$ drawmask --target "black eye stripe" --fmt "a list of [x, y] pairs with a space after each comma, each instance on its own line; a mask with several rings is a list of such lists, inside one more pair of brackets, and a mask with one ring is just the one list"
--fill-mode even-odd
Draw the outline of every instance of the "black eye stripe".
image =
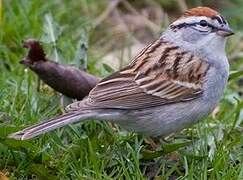
[[228, 24], [227, 23], [224, 17], [222, 16], [220, 16], [224, 24]]
[[212, 19], [216, 19], [219, 23], [220, 24], [227, 24], [227, 23], [223, 16], [219, 15], [217, 16], [213, 16]]
[[[200, 22], [197, 22], [193, 23], [189, 23], [191, 24], [187, 23], [182, 23], [177, 25], [173, 25], [169, 26], [173, 29], [177, 29], [175, 28], [181, 29], [181, 28], [193, 26], [200, 25]], [[213, 29], [217, 28], [211, 24], [207, 22], [207, 26]]]
[[214, 16], [212, 17], [213, 21], [215, 19], [220, 23], [218, 24], [223, 24], [223, 22], [219, 16]]

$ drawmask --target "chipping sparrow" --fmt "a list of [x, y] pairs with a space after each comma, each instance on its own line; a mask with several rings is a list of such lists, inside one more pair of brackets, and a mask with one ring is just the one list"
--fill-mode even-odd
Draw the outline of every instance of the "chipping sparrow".
[[140, 52], [128, 66], [100, 81], [84, 100], [73, 103], [66, 108], [68, 113], [25, 129], [10, 135], [11, 138], [20, 139], [28, 139], [66, 125], [88, 119], [107, 120], [118, 124], [128, 130], [153, 136], [163, 135], [164, 136], [190, 126], [194, 123], [206, 116], [214, 109], [223, 93], [229, 73], [229, 66], [227, 58], [225, 54], [225, 45], [226, 37], [232, 35], [233, 33], [225, 19], [217, 12], [207, 7], [198, 7], [186, 11], [183, 15], [170, 25], [160, 38], [149, 45]]

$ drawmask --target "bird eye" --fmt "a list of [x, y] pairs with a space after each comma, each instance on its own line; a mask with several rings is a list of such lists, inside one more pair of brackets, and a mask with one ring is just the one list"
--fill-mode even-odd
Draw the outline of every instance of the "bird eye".
[[199, 24], [200, 24], [200, 26], [204, 27], [208, 26], [208, 24], [206, 20], [201, 20]]

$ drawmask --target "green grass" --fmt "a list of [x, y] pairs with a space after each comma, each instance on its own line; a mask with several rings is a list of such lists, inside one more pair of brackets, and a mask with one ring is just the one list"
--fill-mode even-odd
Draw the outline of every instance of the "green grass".
[[[89, 39], [88, 60], [88, 71], [97, 75], [104, 76], [108, 74], [106, 67], [96, 68], [96, 63], [100, 57], [96, 50], [102, 51], [102, 45], [113, 42], [109, 24], [105, 21], [99, 26], [94, 29], [93, 24], [96, 19], [107, 7], [107, 1], [83, 0], [74, 1], [62, 0], [54, 0], [49, 2], [21, 0], [5, 0], [2, 7], [3, 11], [3, 20], [0, 24], [0, 100], [0, 170], [12, 179], [29, 179], [33, 178], [44, 179], [146, 179], [146, 174], [153, 173], [159, 179], [243, 179], [243, 124], [242, 77], [237, 74], [232, 75], [227, 89], [219, 107], [219, 111], [215, 117], [210, 116], [205, 120], [173, 136], [168, 138], [166, 142], [162, 142], [160, 151], [154, 152], [149, 151], [148, 146], [144, 141], [144, 137], [132, 133], [128, 133], [118, 127], [114, 130], [105, 122], [90, 121], [66, 127], [47, 134], [29, 141], [16, 141], [5, 138], [9, 133], [61, 113], [60, 95], [54, 92], [41, 83], [40, 91], [37, 90], [38, 80], [37, 76], [29, 70], [25, 70], [19, 62], [24, 56], [26, 52], [21, 46], [22, 40], [31, 37], [41, 40], [49, 57], [53, 58], [58, 57], [60, 63], [76, 64], [83, 68], [83, 62], [79, 62], [76, 56], [79, 50], [78, 45], [85, 38]], [[231, 61], [231, 70], [238, 71], [243, 70], [242, 55], [242, 33], [238, 30], [242, 29], [243, 18], [240, 14], [243, 9], [242, 1], [233, 1], [228, 5], [226, 1], [221, 11], [238, 31], [237, 36], [231, 39], [227, 50]], [[153, 3], [144, 0], [143, 3], [133, 3], [134, 7], [138, 9]], [[123, 6], [119, 6], [120, 12], [126, 12]], [[165, 6], [169, 12], [173, 8]], [[163, 5], [162, 1], [153, 1]], [[191, 6], [197, 1], [190, 1]], [[104, 55], [107, 52], [99, 52]], [[213, 3], [208, 0], [207, 4]], [[52, 23], [48, 25], [48, 20]]]

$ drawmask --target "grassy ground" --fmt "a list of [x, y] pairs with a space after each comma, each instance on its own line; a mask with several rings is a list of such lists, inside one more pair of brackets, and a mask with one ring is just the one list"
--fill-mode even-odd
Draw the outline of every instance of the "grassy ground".
[[[232, 73], [243, 69], [242, 57], [243, 45], [241, 29], [243, 20], [242, 14], [243, 6], [241, 1], [224, 2], [220, 7], [222, 12], [237, 31], [237, 35], [231, 39], [227, 49], [230, 59], [232, 74], [227, 90], [216, 112], [205, 120], [188, 129], [168, 138], [166, 142], [162, 142], [160, 151], [152, 152], [141, 136], [123, 131], [118, 127], [112, 129], [107, 123], [92, 121], [63, 128], [30, 141], [16, 141], [5, 138], [9, 133], [33, 123], [61, 113], [60, 95], [54, 92], [42, 83], [38, 91], [38, 78], [29, 70], [25, 69], [19, 62], [26, 52], [21, 46], [21, 41], [29, 37], [33, 37], [42, 41], [50, 58], [57, 59], [61, 63], [69, 63], [84, 67], [86, 62], [80, 62], [79, 45], [88, 39], [89, 45], [88, 52], [88, 71], [101, 76], [107, 75], [111, 70], [105, 66], [97, 68], [96, 63], [103, 56], [114, 50], [131, 44], [130, 38], [140, 42], [147, 38], [151, 41], [159, 35], [158, 27], [164, 27], [170, 19], [168, 15], [172, 19], [184, 8], [183, 3], [178, 7], [168, 1], [140, 1], [130, 4], [123, 4], [114, 8], [108, 1], [82, 0], [75, 1], [61, 0], [46, 1], [10, 0], [2, 2], [3, 15], [0, 19], [0, 68], [1, 72], [0, 84], [0, 179], [6, 175], [12, 179], [141, 179], [146, 179], [146, 177], [154, 177], [160, 179], [243, 179], [243, 121], [242, 81], [238, 73]], [[118, 33], [113, 21], [113, 16], [119, 14], [119, 24], [126, 23], [124, 15], [129, 14], [133, 17], [141, 16], [140, 12], [156, 6], [165, 9], [163, 22], [159, 24], [154, 21], [141, 21], [148, 25], [137, 33], [126, 29]], [[189, 1], [188, 6], [200, 5], [199, 1]], [[110, 11], [114, 12], [109, 15], [105, 13]], [[213, 5], [208, 0], [206, 4]]]

